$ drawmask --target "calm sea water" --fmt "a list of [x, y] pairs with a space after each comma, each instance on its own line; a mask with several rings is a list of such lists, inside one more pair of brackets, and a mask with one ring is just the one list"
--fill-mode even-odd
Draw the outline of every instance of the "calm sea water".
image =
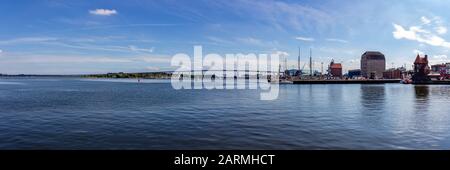
[[162, 80], [147, 80], [138, 84], [135, 80], [103, 80], [95, 81], [78, 79], [56, 78], [28, 79], [0, 79], [0, 149], [408, 149], [450, 149], [450, 86], [419, 86], [395, 84], [377, 85], [281, 85], [279, 99], [272, 101], [260, 101], [258, 90], [173, 90], [169, 82]]

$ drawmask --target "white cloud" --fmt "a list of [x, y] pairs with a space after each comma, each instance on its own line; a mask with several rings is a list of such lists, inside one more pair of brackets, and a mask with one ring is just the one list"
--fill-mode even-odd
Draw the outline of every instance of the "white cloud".
[[423, 51], [416, 49], [414, 50], [413, 51], [414, 54], [424, 55], [425, 53]]
[[305, 41], [315, 41], [315, 39], [310, 37], [304, 37], [299, 36], [295, 37], [296, 40]]
[[3, 53], [3, 50], [0, 49], [0, 54]]
[[348, 43], [348, 41], [346, 40], [331, 38], [327, 39], [326, 40], [326, 41], [333, 42], [344, 43]]
[[289, 56], [289, 53], [284, 51], [276, 51], [272, 53], [281, 57], [285, 57]]
[[431, 22], [431, 20], [424, 16], [422, 16], [421, 19], [422, 23], [426, 25], [430, 24]]
[[447, 55], [436, 55], [432, 57], [435, 59], [447, 59], [448, 58]]
[[430, 58], [429, 59], [430, 65], [437, 64], [448, 63], [448, 56], [443, 54], [441, 55], [435, 55]]
[[402, 26], [397, 24], [393, 24], [395, 30], [393, 33], [394, 38], [399, 39], [404, 39], [416, 41], [418, 42], [427, 44], [433, 46], [438, 46], [443, 47], [450, 48], [450, 42], [449, 42], [432, 32], [424, 29], [419, 26], [412, 26], [408, 28], [410, 29], [406, 29]]
[[131, 51], [136, 52], [141, 52], [152, 53], [154, 51], [154, 47], [150, 48], [151, 49], [139, 48], [135, 46], [131, 45], [130, 44], [129, 48]]
[[94, 9], [96, 10], [91, 10], [88, 12], [94, 15], [109, 16], [117, 14], [117, 11], [115, 9], [109, 10], [111, 9]]
[[437, 33], [440, 34], [446, 34], [447, 32], [447, 28], [443, 26], [439, 26], [435, 28]]
[[444, 21], [439, 16], [435, 16], [430, 18], [424, 16], [420, 18], [422, 24], [415, 26], [410, 26], [409, 28], [393, 23], [395, 30], [393, 33], [394, 38], [399, 39], [404, 39], [416, 41], [421, 43], [421, 45], [424, 44], [434, 46], [450, 48], [450, 42], [441, 37], [441, 35], [446, 34], [448, 30], [446, 26], [444, 26]]
[[394, 25], [395, 31], [393, 33], [394, 38], [398, 39], [407, 38], [405, 39], [415, 40], [416, 38], [416, 33], [418, 28], [416, 27], [411, 27], [408, 31], [403, 28], [402, 26], [395, 24]]

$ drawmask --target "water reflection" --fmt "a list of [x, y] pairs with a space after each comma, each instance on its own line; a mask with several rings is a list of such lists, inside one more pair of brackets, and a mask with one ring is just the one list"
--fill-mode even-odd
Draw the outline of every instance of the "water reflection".
[[344, 106], [342, 105], [349, 104], [344, 102], [343, 89], [344, 86], [340, 85], [333, 85], [325, 89], [327, 89], [328, 98], [327, 102], [328, 104], [329, 102], [328, 107], [334, 108], [337, 110], [347, 106]]
[[380, 109], [384, 107], [385, 97], [385, 86], [383, 85], [361, 85], [360, 91], [361, 105], [365, 108], [363, 109], [372, 110], [378, 110], [382, 111], [384, 109]]
[[428, 111], [429, 101], [429, 92], [430, 94], [429, 86], [414, 86], [415, 102], [415, 106], [416, 112], [424, 112]]
[[429, 91], [429, 86], [414, 86], [415, 94], [416, 98], [419, 99], [423, 99], [428, 100], [429, 93], [430, 89]]

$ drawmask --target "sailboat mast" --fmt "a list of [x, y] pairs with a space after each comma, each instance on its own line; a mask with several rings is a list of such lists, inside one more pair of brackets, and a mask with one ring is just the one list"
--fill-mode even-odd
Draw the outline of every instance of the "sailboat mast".
[[313, 72], [312, 63], [312, 50], [310, 47], [310, 76], [313, 76]]
[[299, 49], [298, 53], [299, 51], [298, 56], [298, 64], [297, 62], [298, 66], [298, 71], [300, 71], [300, 63], [301, 51], [299, 50], [301, 50], [299, 46], [298, 51]]

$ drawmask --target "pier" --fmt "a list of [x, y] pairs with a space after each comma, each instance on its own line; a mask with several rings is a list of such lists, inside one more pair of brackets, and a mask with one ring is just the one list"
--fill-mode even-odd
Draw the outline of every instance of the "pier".
[[295, 80], [294, 79], [293, 84], [378, 84], [395, 83], [400, 83], [401, 80], [399, 79], [383, 79], [381, 80]]
[[428, 82], [417, 82], [411, 84], [422, 85], [450, 85], [450, 81], [448, 80], [432, 80]]

